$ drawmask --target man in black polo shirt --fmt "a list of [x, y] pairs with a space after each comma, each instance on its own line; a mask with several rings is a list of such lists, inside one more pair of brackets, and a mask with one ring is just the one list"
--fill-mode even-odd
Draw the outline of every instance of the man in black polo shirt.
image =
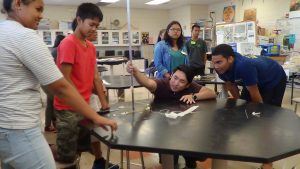
[[[147, 77], [142, 73], [134, 66], [128, 62], [127, 67], [127, 71], [133, 74], [138, 83], [147, 88], [150, 92], [154, 94], [154, 100], [178, 100], [183, 102], [187, 104], [192, 104], [199, 100], [213, 99], [217, 96], [214, 91], [210, 89], [200, 85], [192, 81], [194, 76], [190, 68], [186, 65], [181, 65], [176, 68], [170, 79], [151, 79]], [[190, 169], [191, 168], [196, 168], [196, 160], [204, 160], [206, 157], [194, 157], [184, 156], [186, 163], [186, 168]]]

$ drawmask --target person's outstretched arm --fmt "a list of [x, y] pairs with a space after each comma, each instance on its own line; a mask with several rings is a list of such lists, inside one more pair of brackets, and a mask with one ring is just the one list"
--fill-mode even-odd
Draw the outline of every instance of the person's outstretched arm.
[[152, 93], [156, 90], [157, 86], [156, 82], [154, 80], [147, 77], [142, 73], [134, 66], [129, 62], [127, 64], [127, 69], [128, 73], [132, 73], [135, 78], [139, 84], [140, 84], [145, 87]]
[[[206, 87], [204, 87], [202, 86], [198, 93], [192, 93], [188, 95], [185, 95], [180, 98], [180, 102], [181, 101], [185, 103], [190, 104], [196, 103], [196, 101], [201, 100], [213, 99], [216, 98], [216, 95], [214, 91]], [[193, 98], [195, 97], [196, 99]]]

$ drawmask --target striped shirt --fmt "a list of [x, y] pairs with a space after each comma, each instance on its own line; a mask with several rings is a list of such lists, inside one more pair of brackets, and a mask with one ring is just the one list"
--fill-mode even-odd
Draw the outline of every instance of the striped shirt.
[[62, 75], [56, 66], [50, 53], [50, 52], [42, 40], [34, 30], [23, 27], [20, 23], [14, 21], [6, 20], [0, 22], [0, 128], [17, 129], [24, 129], [31, 128], [38, 125], [40, 122], [40, 114], [42, 106], [41, 101], [41, 97], [39, 91], [40, 85], [38, 84], [46, 85], [50, 84], [62, 78]]

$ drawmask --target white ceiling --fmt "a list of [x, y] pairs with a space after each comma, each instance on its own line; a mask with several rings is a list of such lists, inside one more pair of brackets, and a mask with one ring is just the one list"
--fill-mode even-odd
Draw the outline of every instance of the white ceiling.
[[[165, 4], [162, 4], [158, 6], [155, 6], [145, 5], [145, 3], [150, 1], [152, 0], [130, 0], [131, 4], [131, 8], [138, 8], [157, 9], [170, 9], [186, 5], [203, 5], [210, 4], [218, 2], [223, 2], [227, 0], [172, 0], [169, 2]], [[82, 0], [44, 0], [45, 4], [54, 5], [74, 5], [76, 6], [84, 2], [89, 2], [96, 3], [100, 1], [98, 0], [88, 0], [90, 1]], [[107, 5], [110, 7], [126, 7], [127, 0], [121, 0], [118, 2], [113, 4]]]

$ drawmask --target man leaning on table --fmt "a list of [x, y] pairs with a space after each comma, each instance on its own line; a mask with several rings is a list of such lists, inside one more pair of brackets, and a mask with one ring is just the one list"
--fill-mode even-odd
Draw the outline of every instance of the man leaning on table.
[[[282, 101], [284, 95], [286, 84], [286, 75], [282, 67], [275, 61], [269, 58], [261, 56], [259, 57], [254, 56], [248, 57], [242, 55], [233, 51], [232, 47], [226, 44], [217, 45], [212, 53], [212, 60], [215, 69], [220, 78], [225, 81], [225, 86], [230, 92], [233, 98], [238, 99], [238, 98], [253, 102], [262, 103], [281, 107]], [[273, 168], [271, 163], [267, 164], [264, 164], [260, 167], [263, 169], [271, 169]], [[243, 87], [241, 94], [236, 84], [241, 84]]]
[[[151, 79], [147, 77], [142, 73], [133, 65], [128, 61], [127, 68], [128, 73], [132, 73], [138, 83], [147, 88], [150, 92], [154, 94], [154, 100], [178, 100], [183, 102], [187, 104], [192, 104], [199, 100], [213, 99], [217, 96], [214, 91], [210, 89], [200, 85], [192, 81], [194, 76], [190, 68], [186, 65], [181, 65], [175, 68], [174, 72], [169, 79]], [[202, 160], [206, 157], [196, 157], [184, 156], [186, 163], [186, 168], [196, 168], [196, 160]], [[168, 167], [163, 166], [167, 169]]]

